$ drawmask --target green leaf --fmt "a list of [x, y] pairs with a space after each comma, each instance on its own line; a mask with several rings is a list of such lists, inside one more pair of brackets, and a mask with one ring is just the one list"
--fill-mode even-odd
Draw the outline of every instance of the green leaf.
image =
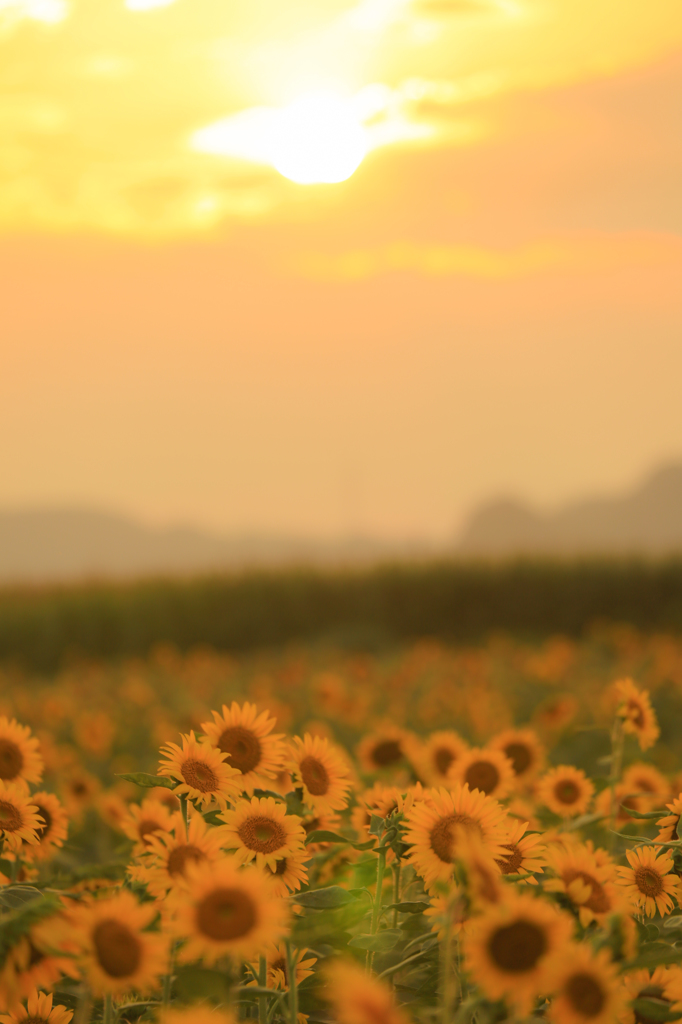
[[13, 910], [25, 904], [42, 896], [41, 890], [33, 886], [20, 884], [18, 885], [9, 885], [0, 889], [0, 906], [9, 910]]
[[313, 830], [306, 836], [305, 845], [315, 842], [339, 843], [353, 845], [353, 840], [332, 831], [324, 830]]
[[679, 1019], [680, 1013], [672, 1010], [670, 1004], [665, 1000], [649, 997], [634, 999], [631, 1004], [638, 1020], [651, 1020], [665, 1022]]
[[291, 897], [297, 904], [310, 909], [334, 909], [357, 901], [357, 897], [353, 895], [347, 890], [339, 886], [334, 885], [328, 887], [297, 894]]
[[387, 952], [393, 949], [403, 936], [399, 929], [390, 929], [378, 933], [374, 935], [362, 935], [356, 936], [349, 941], [348, 945], [352, 947], [367, 950], [374, 952]]
[[374, 835], [381, 839], [386, 827], [385, 819], [372, 813], [368, 832], [369, 830], [370, 835]]
[[350, 845], [356, 849], [363, 851], [371, 848], [376, 844], [374, 839], [364, 843], [358, 843], [353, 839], [332, 831], [324, 830], [314, 830], [308, 834], [305, 841], [305, 845], [316, 842], [324, 842]]
[[192, 966], [180, 968], [176, 974], [175, 983], [175, 990], [181, 1000], [187, 1002], [205, 999], [215, 1003], [223, 1003], [228, 1001], [230, 989], [229, 980], [225, 972]]
[[396, 910], [401, 913], [416, 914], [422, 913], [431, 906], [428, 902], [418, 901], [411, 901], [392, 904], [382, 909], [385, 911], [392, 910]]
[[627, 813], [630, 817], [643, 820], [652, 819], [657, 819], [665, 815], [666, 811], [664, 810], [648, 812], [640, 812], [630, 808], [621, 803], [621, 809]]
[[161, 788], [175, 789], [180, 783], [166, 776], [156, 776], [146, 773], [138, 772], [136, 773], [127, 773], [118, 775], [120, 778], [144, 788], [163, 787]]
[[640, 955], [627, 963], [626, 968], [629, 971], [644, 968], [651, 968], [660, 965], [679, 963], [682, 954], [680, 950], [665, 943], [658, 942], [644, 948]]
[[254, 789], [253, 795], [259, 798], [272, 798], [279, 802], [286, 803], [286, 797], [275, 791], [263, 789]]

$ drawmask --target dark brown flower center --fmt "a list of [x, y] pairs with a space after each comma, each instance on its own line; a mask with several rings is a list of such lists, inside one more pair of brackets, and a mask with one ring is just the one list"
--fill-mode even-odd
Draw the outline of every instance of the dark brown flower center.
[[194, 759], [189, 759], [184, 761], [181, 767], [181, 771], [184, 781], [190, 786], [202, 793], [215, 792], [219, 787], [219, 781], [215, 773], [209, 765], [204, 762]]
[[271, 854], [286, 844], [287, 840], [286, 832], [279, 822], [265, 816], [254, 816], [246, 819], [239, 827], [237, 831], [240, 838], [248, 849], [265, 854]]
[[18, 1024], [48, 1024], [45, 1018], [33, 1016], [28, 1016], [20, 1018]]
[[138, 938], [125, 924], [116, 919], [106, 919], [101, 921], [95, 926], [92, 937], [97, 961], [104, 972], [112, 978], [125, 978], [133, 975], [138, 968], [142, 958], [142, 948]]
[[197, 863], [205, 861], [206, 857], [202, 850], [191, 844], [183, 844], [173, 849], [167, 861], [167, 867], [168, 873], [172, 876], [180, 875], [184, 876], [188, 862]]
[[13, 780], [19, 775], [24, 765], [24, 759], [20, 749], [15, 743], [5, 737], [0, 740], [0, 777], [4, 780]]
[[511, 851], [508, 855], [504, 855], [502, 859], [496, 861], [504, 875], [514, 874], [518, 873], [522, 865], [523, 855], [519, 848], [516, 844], [503, 844], [504, 849]]
[[10, 832], [14, 832], [20, 829], [24, 823], [20, 811], [13, 803], [6, 801], [0, 801], [0, 831]]
[[662, 877], [656, 870], [646, 867], [641, 866], [635, 870], [635, 878], [637, 886], [642, 893], [646, 896], [655, 898], [663, 892], [664, 887]]
[[504, 748], [504, 752], [511, 762], [515, 775], [522, 775], [531, 765], [533, 761], [533, 755], [528, 745], [518, 742], [511, 742]]
[[484, 760], [480, 760], [472, 763], [465, 772], [465, 781], [469, 786], [470, 789], [477, 789], [487, 795], [494, 792], [500, 781], [500, 777], [499, 772], [495, 765], [488, 761]]
[[240, 938], [249, 933], [257, 923], [256, 908], [251, 898], [242, 890], [234, 888], [217, 888], [207, 894], [197, 906], [196, 919], [199, 930], [210, 939], [217, 941], [228, 941]]
[[277, 876], [281, 876], [285, 874], [287, 869], [287, 858], [282, 858], [277, 860], [274, 869], [270, 868], [272, 873]]
[[288, 982], [287, 965], [285, 957], [280, 957], [270, 964], [272, 972], [281, 971], [284, 976], [284, 982], [288, 987]]
[[578, 871], [568, 870], [564, 876], [564, 882], [568, 887], [575, 879], [579, 879], [591, 888], [591, 894], [587, 901], [581, 904], [595, 913], [605, 913], [609, 911], [611, 907], [611, 903], [602, 885], [593, 877], [584, 871]]
[[36, 834], [39, 840], [43, 840], [50, 830], [53, 822], [52, 816], [48, 810], [40, 804], [36, 804], [38, 815], [43, 821], [43, 825], [36, 827]]
[[637, 728], [643, 728], [645, 721], [643, 709], [640, 703], [634, 699], [630, 699], [627, 704], [627, 714], [629, 718]]
[[555, 797], [559, 802], [568, 806], [576, 802], [579, 798], [580, 794], [580, 790], [574, 781], [567, 779], [562, 779], [555, 784], [554, 791]]
[[330, 783], [329, 775], [324, 765], [320, 760], [310, 755], [302, 759], [299, 768], [301, 778], [311, 795], [316, 796], [323, 796], [328, 792]]
[[440, 818], [432, 828], [429, 835], [431, 849], [443, 863], [452, 863], [454, 859], [455, 835], [454, 827], [459, 826], [467, 830], [480, 830], [480, 826], [472, 819], [464, 815], [453, 814]]
[[142, 843], [147, 846], [150, 845], [149, 839], [147, 837], [153, 833], [163, 831], [161, 825], [156, 821], [152, 819], [143, 819], [138, 822], [137, 829], [139, 838]]
[[600, 1014], [606, 1002], [606, 996], [601, 986], [595, 978], [590, 973], [579, 973], [570, 977], [564, 987], [565, 996], [575, 1011], [582, 1016], [589, 1018], [594, 1017]]
[[496, 967], [503, 971], [517, 974], [532, 971], [547, 949], [547, 940], [544, 931], [535, 923], [522, 919], [496, 929], [491, 936], [488, 943], [488, 952]]
[[564, 885], [568, 886], [577, 879], [579, 879], [592, 889], [592, 895], [581, 905], [586, 907], [596, 913], [604, 913], [611, 908], [611, 902], [606, 894], [603, 886], [586, 871], [579, 871], [567, 870], [563, 877]]
[[438, 773], [443, 776], [447, 775], [448, 770], [455, 759], [455, 754], [450, 748], [442, 747], [435, 750], [433, 756], [433, 760]]
[[232, 726], [225, 729], [219, 737], [218, 746], [222, 752], [230, 755], [228, 764], [245, 774], [254, 770], [260, 762], [262, 757], [262, 749], [259, 740], [252, 731], [240, 726]]
[[376, 744], [371, 753], [371, 759], [376, 766], [383, 767], [392, 764], [400, 760], [403, 755], [401, 747], [398, 741], [394, 740], [384, 740]]

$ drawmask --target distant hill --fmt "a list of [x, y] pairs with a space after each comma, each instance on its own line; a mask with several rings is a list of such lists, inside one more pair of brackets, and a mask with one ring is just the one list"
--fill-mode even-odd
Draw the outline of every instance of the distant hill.
[[473, 514], [460, 536], [457, 550], [460, 555], [504, 556], [521, 555], [631, 554], [660, 555], [682, 551], [682, 463], [660, 468], [631, 493], [611, 498], [595, 498], [571, 503], [553, 512], [543, 513], [515, 500], [500, 500], [484, 505]]
[[419, 553], [408, 545], [403, 548], [360, 536], [325, 542], [285, 536], [247, 535], [222, 536], [191, 527], [151, 528], [127, 517], [85, 509], [29, 509], [21, 511], [0, 511], [0, 583], [187, 574], [262, 565], [289, 565], [299, 563], [362, 564], [388, 557]]

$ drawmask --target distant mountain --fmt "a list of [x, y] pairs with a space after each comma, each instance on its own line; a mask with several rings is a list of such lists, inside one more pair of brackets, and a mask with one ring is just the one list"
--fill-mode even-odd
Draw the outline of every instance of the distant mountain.
[[335, 564], [372, 562], [391, 556], [420, 554], [415, 547], [386, 544], [360, 535], [327, 542], [290, 537], [247, 535], [222, 536], [191, 527], [151, 528], [123, 516], [85, 509], [40, 510], [30, 509], [21, 511], [0, 511], [0, 583], [67, 580], [104, 577], [130, 577], [207, 572], [249, 566], [322, 563]]
[[543, 513], [515, 500], [500, 500], [484, 505], [472, 515], [459, 540], [458, 553], [462, 555], [505, 556], [528, 554], [574, 555], [579, 554], [631, 554], [660, 555], [682, 551], [682, 463], [660, 468], [632, 492], [618, 497], [589, 499], [568, 504], [555, 512]]

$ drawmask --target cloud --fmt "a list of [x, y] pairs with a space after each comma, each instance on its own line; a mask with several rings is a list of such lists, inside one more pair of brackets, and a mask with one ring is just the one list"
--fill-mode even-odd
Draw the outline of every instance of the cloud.
[[490, 279], [510, 279], [555, 270], [580, 273], [656, 263], [682, 263], [682, 236], [662, 233], [638, 233], [590, 234], [535, 241], [512, 248], [497, 248], [469, 245], [434, 245], [404, 242], [381, 247], [352, 250], [337, 254], [313, 253], [298, 254], [289, 264], [290, 269], [301, 276], [321, 280], [338, 281], [361, 280], [392, 272], [408, 271], [432, 277], [463, 276]]
[[23, 20], [30, 20], [49, 25], [54, 25], [64, 20], [68, 14], [68, 8], [66, 0], [0, 0], [0, 34], [6, 33]]

